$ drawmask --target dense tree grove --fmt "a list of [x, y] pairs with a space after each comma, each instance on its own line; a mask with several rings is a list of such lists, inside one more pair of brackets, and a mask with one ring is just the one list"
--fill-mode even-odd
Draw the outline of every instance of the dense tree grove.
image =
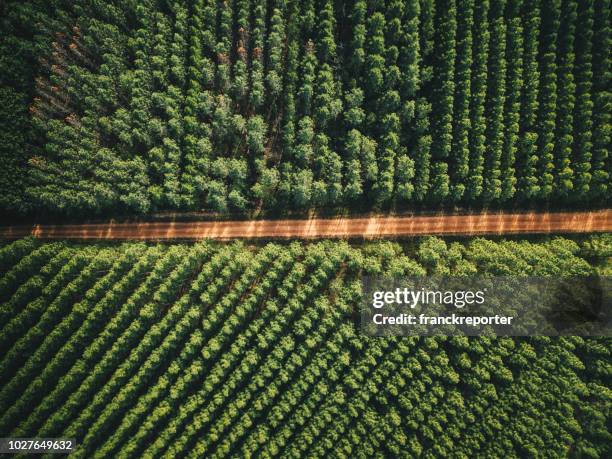
[[397, 243], [377, 242], [352, 247], [345, 242], [268, 244], [257, 248], [243, 243], [179, 245], [41, 243], [29, 238], [0, 247], [0, 434], [15, 437], [62, 437], [79, 439], [75, 457], [249, 457], [257, 453], [263, 457], [541, 457], [610, 457], [610, 338], [565, 337], [495, 338], [490, 337], [374, 338], [363, 335], [356, 324], [361, 300], [360, 275], [420, 276], [428, 273], [460, 276], [476, 274], [563, 276], [609, 273], [612, 242], [607, 234], [578, 242], [556, 237], [536, 242], [476, 239], [453, 243], [429, 236], [404, 248]]
[[610, 0], [339, 0], [219, 0], [69, 1], [58, 0], [6, 1], [0, 7], [3, 41], [0, 48], [0, 210], [68, 214], [146, 213], [162, 210], [213, 210], [218, 212], [334, 207], [388, 208], [411, 205], [491, 206], [571, 203], [592, 206], [608, 205], [611, 194]]

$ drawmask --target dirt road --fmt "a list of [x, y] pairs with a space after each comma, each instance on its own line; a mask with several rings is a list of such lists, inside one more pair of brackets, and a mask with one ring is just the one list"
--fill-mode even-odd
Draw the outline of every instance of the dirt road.
[[254, 238], [359, 238], [404, 237], [427, 235], [488, 235], [542, 233], [583, 233], [612, 231], [612, 209], [589, 212], [528, 213], [491, 213], [466, 215], [414, 216], [294, 220], [277, 220], [182, 222], [158, 222], [46, 225], [0, 227], [0, 239], [14, 239], [32, 235], [42, 239], [70, 239], [89, 240], [94, 239], [141, 240], [179, 240]]

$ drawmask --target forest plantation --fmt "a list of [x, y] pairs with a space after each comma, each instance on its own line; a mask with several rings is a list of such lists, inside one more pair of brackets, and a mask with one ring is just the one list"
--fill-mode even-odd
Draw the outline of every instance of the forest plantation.
[[6, 212], [27, 214], [39, 211], [62, 215], [139, 214], [163, 210], [210, 210], [218, 212], [326, 208], [388, 209], [415, 206], [511, 206], [570, 205], [599, 208], [609, 203], [611, 181], [610, 0], [598, 0], [222, 0], [8, 1], [0, 6], [2, 42], [0, 46], [0, 208]]

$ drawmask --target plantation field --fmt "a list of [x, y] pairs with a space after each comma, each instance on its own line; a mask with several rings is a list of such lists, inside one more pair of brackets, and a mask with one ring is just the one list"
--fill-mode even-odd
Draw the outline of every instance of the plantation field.
[[610, 0], [266, 0], [120, 0], [114, 1], [8, 0], [0, 4], [0, 88], [0, 210], [14, 213], [63, 215], [140, 214], [164, 210], [234, 212], [328, 209], [376, 209], [453, 206], [472, 207], [576, 206], [593, 208], [609, 206], [611, 177]]
[[251, 246], [243, 243], [179, 245], [42, 243], [29, 238], [0, 245], [0, 436], [76, 438], [79, 446], [73, 457], [440, 457], [611, 457], [610, 339], [570, 337], [494, 338], [372, 338], [361, 335], [357, 327], [362, 275], [480, 274], [563, 276], [611, 273], [612, 243], [609, 234], [575, 240], [553, 238], [525, 241], [475, 239], [452, 242], [430, 237], [404, 244], [377, 241], [353, 247], [345, 242], [292, 243]]
[[[0, 2], [0, 179], [0, 243], [0, 437], [76, 439], [75, 458], [299, 458], [435, 458], [612, 457], [612, 337], [370, 337], [359, 329], [364, 276], [543, 276], [561, 280], [567, 276], [612, 275], [612, 237], [609, 219], [612, 190], [611, 0], [5, 0]], [[580, 304], [590, 301], [576, 288]], [[532, 234], [574, 234], [571, 238]], [[367, 240], [395, 236], [398, 241]], [[499, 234], [488, 240], [475, 234]]]

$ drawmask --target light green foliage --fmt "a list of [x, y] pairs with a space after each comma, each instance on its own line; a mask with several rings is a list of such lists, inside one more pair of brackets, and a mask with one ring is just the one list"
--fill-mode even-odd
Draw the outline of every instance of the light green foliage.
[[176, 245], [34, 243], [32, 238], [8, 244], [0, 249], [2, 264], [2, 312], [9, 320], [0, 330], [0, 433], [18, 437], [78, 437], [77, 457], [149, 457], [154, 456], [243, 457], [256, 453], [267, 457], [408, 455], [513, 457], [545, 450], [553, 456], [567, 456], [566, 444], [574, 445], [576, 456], [609, 457], [609, 338], [546, 338], [437, 337], [373, 338], [360, 334], [358, 327], [362, 275], [419, 276], [434, 274], [459, 276], [477, 274], [562, 276], [591, 274], [595, 269], [609, 271], [611, 246], [608, 234], [577, 241], [558, 237], [534, 242], [477, 238], [454, 243], [430, 236], [404, 246], [394, 242], [370, 242], [357, 246], [331, 241], [250, 246], [243, 243]]

